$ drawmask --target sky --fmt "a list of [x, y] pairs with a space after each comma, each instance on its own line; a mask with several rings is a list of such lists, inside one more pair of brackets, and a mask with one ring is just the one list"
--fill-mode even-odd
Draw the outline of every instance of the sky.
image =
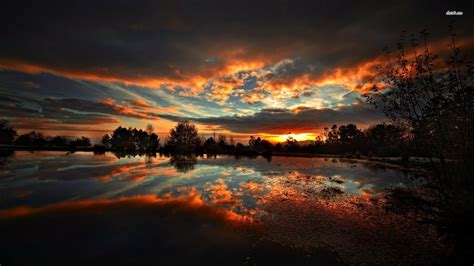
[[[3, 4], [0, 13], [0, 117], [9, 120], [21, 134], [35, 129], [50, 135], [99, 137], [120, 126], [144, 128], [150, 123], [163, 139], [177, 122], [190, 120], [196, 123], [201, 134], [226, 134], [243, 141], [253, 134], [279, 141], [290, 132], [300, 139], [312, 139], [327, 126], [354, 123], [362, 128], [386, 120], [384, 115], [365, 102], [363, 95], [377, 82], [376, 65], [384, 62], [382, 48], [395, 46], [402, 31], [415, 35], [424, 28], [430, 32], [430, 46], [434, 52], [443, 53], [448, 45], [448, 25], [454, 18], [460, 49], [468, 53], [474, 52], [474, 5], [470, 1], [285, 1], [121, 1], [12, 1]], [[446, 16], [446, 11], [462, 11], [462, 16]]]

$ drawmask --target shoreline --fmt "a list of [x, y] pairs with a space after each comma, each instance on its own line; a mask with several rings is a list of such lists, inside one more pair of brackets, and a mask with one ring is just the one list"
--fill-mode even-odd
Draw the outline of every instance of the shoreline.
[[[333, 154], [299, 153], [274, 152], [270, 154], [260, 153], [213, 153], [195, 154], [196, 156], [207, 155], [223, 155], [247, 157], [255, 157], [259, 156], [266, 157], [271, 157], [275, 156], [282, 157], [318, 158], [338, 158], [352, 160], [360, 160], [397, 165], [407, 167], [412, 168], [410, 167], [424, 168], [430, 163], [428, 158], [420, 157], [410, 157], [405, 161], [398, 157], [386, 157], [374, 156], [343, 154]], [[143, 154], [164, 154], [172, 157], [172, 154], [163, 153], [158, 150], [154, 152], [140, 151], [133, 151], [129, 152], [103, 148], [85, 147], [36, 147], [12, 145], [0, 145], [0, 149], [8, 150], [6, 149], [14, 150], [35, 152], [36, 151], [51, 151], [74, 152], [83, 152], [102, 153], [109, 152], [113, 153], [136, 154], [138, 155]]]

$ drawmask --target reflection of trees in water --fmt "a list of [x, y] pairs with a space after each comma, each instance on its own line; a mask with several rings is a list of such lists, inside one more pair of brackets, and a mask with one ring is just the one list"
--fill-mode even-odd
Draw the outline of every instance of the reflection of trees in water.
[[140, 156], [138, 157], [144, 156], [148, 158], [154, 158], [156, 157], [156, 153], [152, 152], [153, 153], [142, 151], [113, 151], [113, 153], [118, 159], [125, 158], [135, 158], [133, 157]]
[[156, 157], [156, 153], [147, 153], [145, 156], [145, 163], [147, 167], [147, 168], [151, 168], [153, 164], [153, 162]]
[[[143, 157], [144, 157], [146, 166], [150, 169], [153, 164], [153, 162], [157, 155], [155, 152], [135, 151], [114, 151], [113, 153], [118, 159], [125, 158]], [[95, 156], [102, 153], [96, 153], [94, 152]]]
[[105, 155], [106, 151], [105, 153], [105, 150], [94, 150], [93, 153], [95, 155]]
[[170, 157], [170, 162], [176, 169], [179, 172], [185, 173], [194, 170], [194, 167], [197, 162], [197, 159], [195, 155], [174, 155]]
[[261, 156], [267, 160], [268, 163], [269, 161], [269, 164], [272, 160], [272, 155], [270, 154], [266, 154]]
[[[235, 160], [237, 161], [243, 158], [251, 159], [255, 159], [259, 157], [259, 155], [257, 154], [235, 154], [233, 155]], [[271, 159], [271, 155], [266, 156], [262, 155], [262, 157], [268, 160], [267, 158], [270, 157]]]
[[10, 161], [14, 158], [15, 152], [13, 149], [0, 149], [0, 169], [4, 168]]

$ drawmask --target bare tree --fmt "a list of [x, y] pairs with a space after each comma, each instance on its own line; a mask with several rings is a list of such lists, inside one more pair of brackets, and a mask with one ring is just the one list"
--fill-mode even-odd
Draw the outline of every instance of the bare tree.
[[473, 145], [472, 137], [473, 127], [472, 121], [473, 111], [473, 69], [468, 60], [461, 56], [455, 42], [455, 35], [452, 25], [449, 29], [451, 40], [450, 46], [452, 53], [449, 59], [443, 62], [438, 59], [438, 55], [432, 53], [428, 45], [429, 34], [424, 30], [420, 32], [421, 46], [416, 37], [411, 36], [408, 48], [406, 35], [403, 31], [397, 46], [395, 59], [393, 53], [386, 49], [386, 63], [378, 66], [379, 81], [385, 86], [374, 86], [371, 93], [366, 95], [368, 102], [381, 109], [390, 119], [411, 129], [414, 137], [414, 144], [427, 156], [431, 159], [438, 173], [445, 176], [449, 175], [448, 162], [456, 162], [466, 168], [472, 167], [470, 161]]
[[152, 135], [154, 132], [154, 128], [152, 124], [147, 124], [146, 129], [146, 131], [148, 135]]

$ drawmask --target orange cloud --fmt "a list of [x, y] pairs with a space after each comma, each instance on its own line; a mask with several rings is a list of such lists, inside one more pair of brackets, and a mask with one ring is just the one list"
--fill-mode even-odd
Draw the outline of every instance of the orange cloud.
[[65, 135], [72, 136], [70, 135], [77, 136], [100, 137], [105, 133], [108, 133], [113, 130], [113, 128], [120, 124], [121, 120], [113, 117], [107, 116], [103, 117], [109, 121], [89, 123], [91, 122], [86, 120], [85, 124], [67, 124], [58, 122], [51, 119], [36, 118], [32, 119], [28, 118], [18, 118], [13, 120], [15, 127], [19, 130], [19, 134], [21, 134], [35, 130], [40, 131], [48, 135]]
[[267, 95], [262, 93], [249, 93], [247, 94], [243, 94], [242, 97], [245, 102], [252, 104], [259, 102], [267, 97]]
[[0, 69], [19, 71], [32, 74], [43, 73], [45, 72], [66, 77], [87, 80], [102, 82], [119, 82], [128, 85], [134, 85], [152, 88], [158, 88], [162, 86], [169, 86], [174, 87], [179, 86], [189, 88], [193, 90], [196, 89], [199, 91], [202, 89], [202, 85], [209, 79], [199, 75], [186, 75], [178, 71], [177, 76], [175, 77], [161, 76], [125, 76], [111, 73], [107, 68], [93, 68], [79, 71], [74, 69], [57, 68], [33, 64], [24, 61], [0, 59]]
[[125, 104], [121, 104], [117, 103], [114, 99], [108, 98], [103, 98], [100, 102], [105, 105], [111, 106], [117, 113], [119, 115], [129, 116], [141, 119], [148, 120], [159, 120], [153, 114], [165, 112], [165, 113], [169, 113], [178, 111], [178, 107], [176, 106], [161, 107], [153, 106], [148, 102], [142, 99], [128, 100], [124, 100]]
[[121, 166], [112, 170], [111, 172], [105, 175], [98, 177], [97, 180], [101, 182], [108, 182], [112, 181], [113, 177], [114, 177], [117, 175], [119, 175], [128, 172], [136, 166], [132, 165], [128, 165], [126, 166]]
[[133, 100], [132, 99], [131, 104], [137, 107], [147, 108], [151, 107], [149, 103], [146, 101], [142, 99], [136, 99], [138, 100]]
[[[287, 98], [296, 97], [300, 95], [310, 86], [342, 85], [354, 91], [364, 93], [371, 89], [373, 85], [383, 86], [384, 84], [378, 80], [377, 66], [386, 62], [385, 55], [378, 55], [378, 56], [362, 61], [350, 66], [343, 66], [332, 68], [321, 74], [303, 73], [297, 75], [286, 77], [282, 79], [277, 76], [271, 77], [265, 81], [261, 89], [269, 92], [273, 97], [280, 98]], [[446, 54], [450, 49], [448, 46], [451, 41], [447, 38], [428, 43], [429, 51], [436, 54]], [[465, 38], [455, 41], [458, 48], [469, 50], [474, 47], [474, 38]], [[406, 54], [406, 59], [413, 59], [415, 55], [414, 50], [408, 50]], [[436, 63], [436, 67], [440, 70], [445, 67], [443, 60], [439, 59]], [[418, 54], [422, 53], [422, 48], [418, 47]], [[396, 56], [395, 52], [391, 54], [392, 58]]]
[[115, 100], [110, 98], [105, 98], [101, 100], [101, 103], [108, 105], [113, 105], [115, 102]]
[[[183, 70], [178, 66], [172, 64], [167, 67], [173, 71], [169, 74], [144, 75], [131, 73], [125, 74], [116, 73], [107, 68], [92, 68], [81, 70], [62, 68], [56, 68], [33, 64], [23, 61], [0, 59], [0, 68], [16, 70], [29, 73], [48, 72], [66, 77], [106, 82], [118, 82], [152, 88], [164, 88], [175, 92], [181, 96], [197, 96], [204, 91], [207, 85], [211, 90], [205, 94], [210, 98], [224, 105], [230, 95], [240, 95], [247, 103], [255, 103], [268, 97], [264, 92], [268, 92], [271, 98], [278, 100], [298, 97], [310, 86], [341, 85], [345, 86], [351, 90], [362, 92], [367, 92], [377, 81], [376, 65], [385, 62], [385, 58], [381, 55], [361, 61], [349, 66], [339, 66], [329, 69], [322, 73], [316, 73], [305, 71], [295, 73], [287, 76], [267, 75], [272, 74], [268, 67], [280, 67], [292, 62], [288, 58], [291, 54], [291, 49], [281, 49], [269, 56], [265, 56], [233, 45], [229, 49], [221, 44], [212, 46], [209, 50], [209, 54], [215, 54], [221, 61], [217, 64], [198, 64], [192, 72]], [[235, 77], [240, 71], [250, 72], [245, 75], [251, 75], [259, 78], [258, 87], [248, 94], [234, 89], [243, 85], [243, 79]], [[446, 51], [449, 40], [445, 38], [430, 43], [429, 46], [432, 52], [439, 53]], [[474, 38], [465, 38], [457, 41], [457, 46], [463, 48], [473, 48]], [[140, 114], [124, 106], [116, 105], [116, 110], [127, 115], [134, 113], [146, 119], [146, 115]], [[144, 100], [139, 99], [129, 103], [137, 108], [151, 108], [150, 104]], [[412, 57], [414, 52], [408, 51], [407, 57]], [[110, 104], [114, 103], [109, 99], [103, 103]]]
[[239, 200], [234, 198], [232, 193], [228, 188], [228, 187], [225, 183], [224, 179], [221, 178], [216, 180], [216, 184], [212, 185], [211, 185], [206, 189], [211, 192], [210, 196], [212, 204], [237, 204], [240, 202]]

